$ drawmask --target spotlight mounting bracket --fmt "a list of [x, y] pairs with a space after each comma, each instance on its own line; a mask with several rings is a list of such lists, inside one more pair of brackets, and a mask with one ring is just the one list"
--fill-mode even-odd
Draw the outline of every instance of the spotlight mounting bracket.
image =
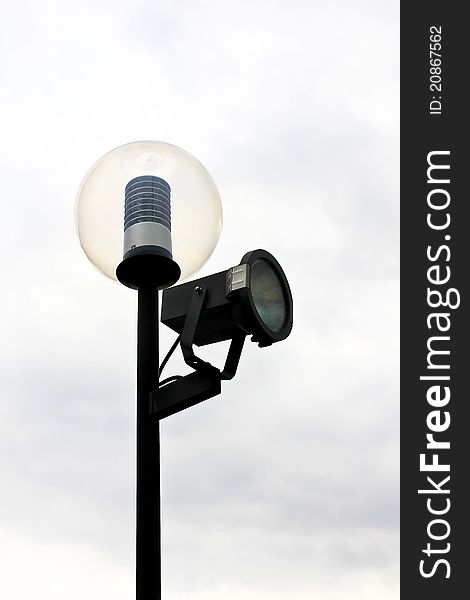
[[199, 284], [194, 287], [191, 297], [189, 306], [181, 336], [180, 344], [184, 359], [186, 364], [196, 370], [201, 370], [211, 366], [209, 363], [197, 357], [194, 352], [193, 348], [194, 338], [201, 313], [207, 294], [207, 287], [203, 284]]
[[221, 382], [220, 371], [214, 367], [196, 371], [162, 387], [150, 393], [151, 415], [159, 420], [174, 414], [217, 395], [221, 394]]
[[246, 334], [240, 332], [232, 338], [223, 370], [222, 371], [195, 355], [193, 345], [198, 323], [207, 295], [207, 287], [199, 282], [193, 289], [181, 336], [180, 343], [185, 363], [192, 368], [194, 372], [165, 385], [150, 393], [151, 414], [160, 420], [221, 393], [221, 381], [231, 379], [235, 376], [245, 340]]

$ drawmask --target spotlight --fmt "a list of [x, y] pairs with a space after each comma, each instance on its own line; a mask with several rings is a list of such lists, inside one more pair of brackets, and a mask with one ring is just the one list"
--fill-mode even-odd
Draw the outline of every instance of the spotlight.
[[264, 347], [287, 338], [291, 331], [293, 322], [293, 307], [292, 296], [287, 279], [278, 261], [268, 251], [259, 249], [244, 255], [239, 265], [215, 274], [164, 290], [162, 305], [162, 322], [177, 333], [182, 334], [193, 294], [205, 295], [194, 333], [193, 341], [197, 346], [201, 346], [252, 334], [251, 340]]
[[[160, 374], [177, 344], [180, 343], [185, 363], [195, 370], [188, 375], [171, 377], [161, 381], [159, 389], [151, 394], [151, 413], [162, 419], [217, 395], [221, 393], [221, 381], [231, 379], [235, 376], [246, 336], [251, 335], [261, 348], [284, 339], [291, 333], [293, 322], [293, 300], [288, 281], [278, 261], [268, 251], [257, 249], [244, 255], [239, 265], [224, 271], [163, 290], [161, 322], [180, 335], [160, 366]], [[201, 346], [231, 339], [225, 364], [222, 371], [194, 355], [193, 344]]]

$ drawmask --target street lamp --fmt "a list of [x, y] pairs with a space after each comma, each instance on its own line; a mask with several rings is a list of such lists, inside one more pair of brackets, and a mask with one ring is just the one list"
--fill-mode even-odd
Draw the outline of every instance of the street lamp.
[[[292, 297], [287, 279], [277, 260], [266, 250], [255, 250], [244, 255], [239, 264], [219, 273], [185, 283], [180, 283], [196, 273], [204, 264], [216, 246], [222, 226], [222, 207], [216, 185], [203, 165], [187, 152], [168, 143], [144, 141], [121, 145], [98, 160], [82, 181], [76, 203], [76, 226], [82, 248], [93, 264], [106, 276], [138, 291], [137, 362], [137, 435], [136, 552], [136, 600], [161, 600], [160, 456], [159, 420], [221, 393], [221, 380], [231, 379], [235, 375], [246, 335], [263, 347], [284, 339], [291, 333], [293, 309]], [[231, 339], [225, 366], [221, 370], [196, 356], [193, 347]], [[163, 290], [161, 321], [179, 335], [159, 368], [158, 349], [158, 290]], [[185, 361], [194, 370], [188, 375], [159, 380], [165, 364], [179, 343]]]

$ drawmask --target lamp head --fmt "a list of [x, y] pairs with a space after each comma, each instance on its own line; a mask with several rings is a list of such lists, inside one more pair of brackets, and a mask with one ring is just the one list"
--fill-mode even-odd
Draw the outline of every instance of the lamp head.
[[76, 226], [81, 246], [94, 266], [110, 279], [117, 280], [131, 287], [147, 284], [163, 287], [190, 277], [204, 265], [216, 246], [222, 228], [222, 207], [217, 187], [205, 167], [193, 156], [181, 148], [164, 142], [142, 141], [123, 145], [107, 153], [92, 166], [81, 183], [75, 207]]

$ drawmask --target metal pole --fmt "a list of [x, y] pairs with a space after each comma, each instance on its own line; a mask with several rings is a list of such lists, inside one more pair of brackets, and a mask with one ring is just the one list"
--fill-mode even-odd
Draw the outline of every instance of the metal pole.
[[150, 287], [141, 287], [138, 291], [137, 371], [137, 453], [136, 532], [136, 600], [161, 600], [161, 548], [160, 463], [159, 421], [150, 416], [150, 392], [157, 389], [158, 385], [158, 289]]

